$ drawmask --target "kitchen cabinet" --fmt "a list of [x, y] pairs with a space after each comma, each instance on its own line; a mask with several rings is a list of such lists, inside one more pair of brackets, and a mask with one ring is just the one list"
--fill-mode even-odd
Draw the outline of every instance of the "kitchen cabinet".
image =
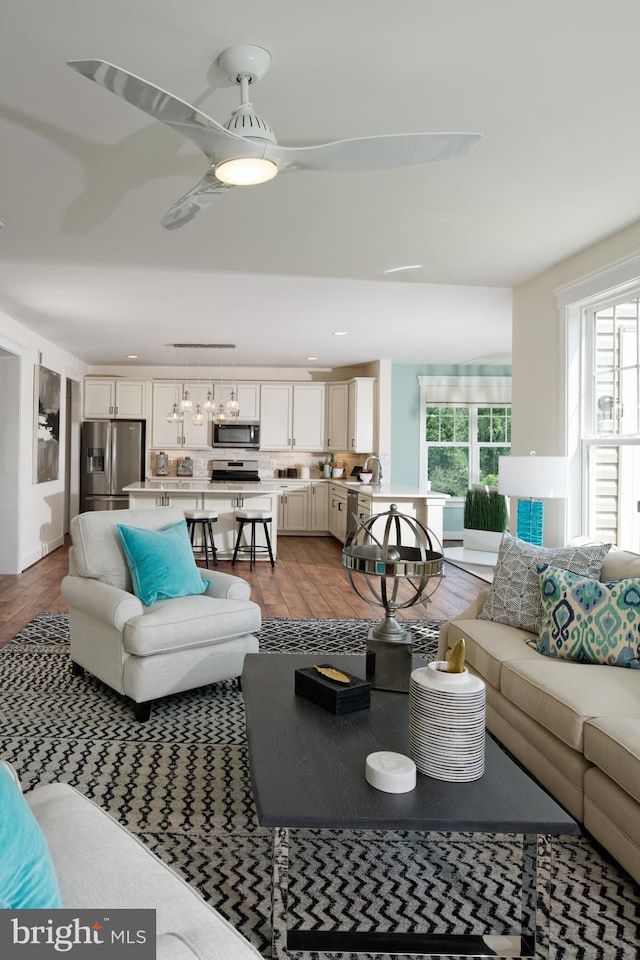
[[347, 523], [347, 493], [345, 489], [331, 484], [329, 488], [328, 516], [330, 533], [344, 544], [346, 539]]
[[110, 418], [133, 419], [147, 419], [147, 381], [141, 380], [102, 378], [86, 378], [83, 384], [83, 413], [84, 419], [105, 419]]
[[357, 453], [371, 453], [375, 448], [375, 397], [376, 381], [372, 378], [355, 378], [348, 383], [348, 450]]
[[312, 483], [309, 488], [308, 503], [308, 529], [310, 532], [321, 531], [327, 531], [329, 528], [328, 513], [328, 503], [329, 483]]
[[303, 384], [281, 383], [262, 384], [260, 401], [261, 405], [261, 436], [260, 449], [265, 450], [282, 450], [323, 451], [325, 443], [325, 383]]
[[345, 451], [349, 449], [348, 440], [348, 408], [349, 390], [348, 383], [326, 383], [326, 421], [327, 425], [326, 450], [331, 451]]
[[[153, 397], [151, 447], [163, 449], [204, 449], [210, 447], [210, 428], [208, 418], [203, 406], [210, 387], [209, 383], [188, 383], [180, 384], [157, 381], [153, 385]], [[168, 423], [166, 419], [175, 402], [179, 405], [184, 389], [188, 391], [193, 402], [191, 411], [185, 411], [183, 423]], [[204, 417], [204, 423], [200, 426], [194, 426], [192, 420], [197, 404], [200, 404]]]
[[232, 390], [239, 405], [238, 420], [243, 421], [260, 420], [260, 383], [240, 383], [225, 382], [214, 384], [213, 391], [214, 398], [217, 408], [221, 403], [225, 406], [230, 399]]
[[282, 491], [279, 501], [278, 529], [282, 531], [298, 531], [303, 532], [308, 529], [308, 516], [309, 484], [278, 484], [278, 488]]

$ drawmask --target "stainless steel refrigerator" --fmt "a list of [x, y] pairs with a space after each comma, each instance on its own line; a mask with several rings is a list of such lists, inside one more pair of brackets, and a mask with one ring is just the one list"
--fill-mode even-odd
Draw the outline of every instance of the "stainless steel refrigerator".
[[135, 420], [96, 420], [82, 422], [81, 449], [80, 511], [124, 509], [128, 507], [128, 495], [122, 490], [127, 485], [143, 479], [145, 474], [145, 422]]

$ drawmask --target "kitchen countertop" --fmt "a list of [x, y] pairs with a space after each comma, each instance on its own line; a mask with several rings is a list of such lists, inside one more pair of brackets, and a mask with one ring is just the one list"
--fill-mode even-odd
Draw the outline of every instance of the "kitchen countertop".
[[356, 489], [360, 495], [376, 500], [424, 498], [428, 501], [443, 501], [449, 499], [448, 495], [417, 486], [388, 483], [379, 484], [363, 483], [358, 481], [328, 478], [312, 478], [306, 481], [299, 478], [275, 478], [263, 479], [260, 483], [236, 481], [208, 481], [203, 478], [156, 477], [133, 483], [123, 488], [124, 493], [136, 493], [153, 492], [163, 490], [175, 493], [216, 493], [278, 493], [284, 488], [293, 484], [330, 483], [348, 490]]

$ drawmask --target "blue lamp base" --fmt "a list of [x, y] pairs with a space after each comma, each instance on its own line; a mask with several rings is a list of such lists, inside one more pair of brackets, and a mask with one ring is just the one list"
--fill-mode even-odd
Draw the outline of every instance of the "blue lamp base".
[[539, 500], [524, 499], [518, 501], [517, 514], [517, 537], [528, 542], [541, 546], [543, 541], [543, 520], [544, 506], [543, 502]]

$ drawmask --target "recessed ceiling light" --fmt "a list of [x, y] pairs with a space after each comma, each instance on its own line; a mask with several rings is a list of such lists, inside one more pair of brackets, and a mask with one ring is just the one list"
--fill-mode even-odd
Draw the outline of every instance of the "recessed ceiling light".
[[318, 357], [316, 356], [310, 356], [305, 359], [308, 361], [313, 361], [318, 360]]
[[407, 265], [403, 265], [391, 268], [385, 269], [384, 272], [385, 275], [402, 272], [418, 270], [422, 268], [423, 264], [411, 264]]
[[138, 355], [134, 355], [132, 353], [131, 355], [127, 355], [127, 358], [130, 359], [137, 359], [138, 357]]
[[334, 331], [333, 335], [336, 336], [347, 336], [349, 332], [345, 331]]

